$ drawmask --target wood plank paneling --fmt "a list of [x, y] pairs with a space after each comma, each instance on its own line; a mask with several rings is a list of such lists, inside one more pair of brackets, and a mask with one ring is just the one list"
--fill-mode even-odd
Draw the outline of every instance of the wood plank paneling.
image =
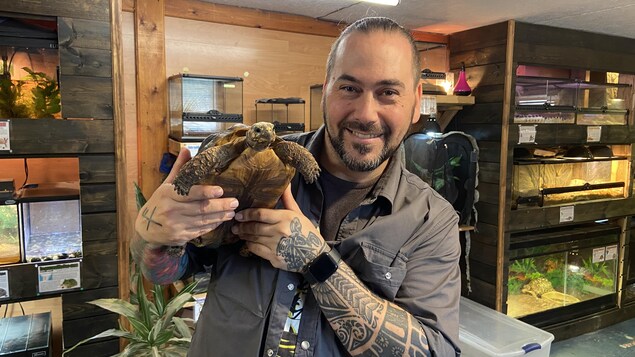
[[117, 287], [109, 287], [107, 288], [95, 289], [84, 291], [78, 291], [66, 293], [63, 294], [63, 314], [65, 320], [73, 320], [81, 318], [86, 318], [108, 314], [109, 314], [109, 311], [92, 304], [88, 304], [89, 301], [104, 298], [118, 298], [118, 291]]
[[62, 47], [60, 50], [60, 59], [61, 63], [60, 70], [63, 75], [102, 77], [106, 77], [110, 78], [112, 73], [111, 60], [111, 54], [110, 50], [106, 50], [74, 47]]
[[[500, 142], [490, 141], [478, 141], [479, 149], [479, 164], [483, 162], [489, 162], [498, 164], [500, 161]], [[500, 166], [499, 171], [500, 173]]]
[[[587, 144], [587, 126], [579, 125], [536, 124], [536, 138], [535, 143], [530, 146], [541, 145], [546, 146], [571, 144], [578, 145]], [[603, 144], [618, 144], [631, 142], [635, 136], [634, 130], [622, 126], [612, 125], [602, 126], [602, 136], [601, 140]], [[509, 142], [511, 146], [518, 146], [519, 134], [519, 126], [524, 125], [535, 125], [535, 124], [513, 124], [509, 126]]]
[[484, 182], [479, 180], [479, 183], [477, 188], [479, 193], [479, 201], [492, 204], [498, 204], [499, 191], [500, 185], [496, 183], [490, 183]]
[[115, 184], [87, 184], [85, 185], [81, 185], [80, 189], [81, 193], [81, 209], [82, 213], [111, 212], [115, 212], [116, 208], [116, 189]]
[[478, 201], [475, 205], [478, 215], [479, 222], [481, 222], [493, 225], [498, 226], [498, 205], [495, 205], [484, 202]]
[[498, 227], [494, 225], [489, 224], [482, 222], [478, 222], [477, 228], [475, 232], [473, 232], [471, 236], [473, 240], [486, 244], [494, 246], [498, 243]]
[[87, 338], [91, 337], [108, 329], [118, 327], [118, 314], [110, 313], [105, 315], [94, 316], [89, 319], [67, 320], [63, 321], [64, 339], [64, 347], [67, 348], [71, 347], [80, 341]]
[[111, 183], [115, 182], [115, 156], [111, 154], [106, 154], [102, 155], [79, 155], [79, 176], [81, 184], [104, 183]]
[[479, 279], [473, 277], [471, 280], [472, 294], [468, 294], [464, 291], [464, 295], [471, 299], [481, 304], [491, 308], [495, 309], [494, 301], [496, 300], [496, 292], [495, 285], [491, 284]]
[[0, 157], [7, 156], [47, 156], [63, 154], [71, 155], [85, 153], [108, 153], [113, 151], [113, 122], [109, 120], [89, 120], [29, 119], [11, 119], [11, 144], [12, 152], [0, 151]]
[[503, 44], [482, 48], [478, 48], [468, 51], [462, 50], [458, 53], [453, 53], [450, 59], [449, 68], [452, 69], [460, 69], [463, 63], [466, 67], [470, 67], [489, 64], [504, 63], [506, 54], [506, 48]]
[[500, 164], [496, 163], [481, 161], [479, 159], [479, 186], [483, 183], [489, 183], [498, 185], [499, 183]]
[[[108, 357], [116, 355], [120, 352], [120, 346], [119, 339], [114, 338], [112, 339], [108, 339], [98, 342], [82, 345], [77, 348], [69, 353], [65, 354], [65, 356], [72, 357], [84, 357], [88, 356], [93, 357]], [[73, 346], [67, 346], [68, 349]]]
[[83, 213], [81, 217], [82, 219], [82, 242], [105, 240], [117, 241], [117, 223], [116, 214], [111, 212], [105, 213]]
[[84, 255], [112, 255], [117, 256], [117, 247], [118, 245], [116, 240], [92, 240], [90, 241], [83, 241], [83, 249]]
[[71, 75], [62, 75], [60, 79], [60, 86], [62, 109], [62, 116], [65, 118], [84, 118], [107, 119], [113, 119], [112, 78], [90, 77]]
[[[507, 22], [504, 22], [486, 26], [476, 29], [469, 30], [456, 33], [450, 35], [449, 43], [449, 47], [452, 57], [462, 52], [471, 51], [496, 46], [505, 46], [507, 39], [508, 27]], [[451, 58], [450, 63], [454, 62]]]
[[[632, 215], [635, 210], [635, 197], [621, 200], [611, 200], [587, 202], [577, 202], [574, 207], [574, 220], [568, 223], [578, 223], [592, 221], [607, 218], [614, 218]], [[560, 224], [560, 206], [553, 206], [551, 207], [512, 210], [509, 214], [510, 218], [508, 229], [511, 232], [552, 227]]]
[[[111, 27], [109, 21], [100, 21], [63, 17], [58, 18], [58, 40], [60, 48], [75, 48], [111, 50]], [[62, 60], [60, 64], [64, 64]]]
[[95, 20], [108, 21], [110, 17], [109, 10], [109, 0], [33, 0], [13, 1], [4, 1], [2, 5], [2, 11], [23, 13], [47, 16], [56, 16]]
[[81, 267], [81, 272], [82, 286], [85, 290], [109, 287], [116, 287], [118, 283], [118, 274], [117, 270], [118, 266], [117, 256], [113, 255], [95, 255], [91, 256], [84, 256]]

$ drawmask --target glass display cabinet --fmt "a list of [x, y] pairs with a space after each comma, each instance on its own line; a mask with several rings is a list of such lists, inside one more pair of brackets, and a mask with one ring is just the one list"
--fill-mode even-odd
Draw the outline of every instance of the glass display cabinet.
[[243, 122], [243, 79], [236, 77], [226, 77], [186, 74], [178, 74], [168, 78], [169, 94], [170, 137], [177, 140], [200, 140], [205, 138], [211, 133], [224, 130], [235, 124]]
[[628, 154], [630, 150], [630, 145], [602, 145], [590, 146], [582, 145], [567, 147], [545, 148], [528, 148], [520, 147], [514, 149], [513, 177], [512, 186], [512, 209], [532, 207], [541, 207], [569, 203], [606, 199], [623, 198], [628, 197], [629, 187], [630, 158]]
[[517, 76], [516, 81], [514, 123], [567, 124], [592, 125], [625, 125], [628, 117], [627, 102], [631, 94], [631, 86], [627, 84], [613, 83], [599, 83], [569, 79], [526, 76]]
[[81, 204], [78, 185], [71, 183], [58, 183], [49, 185], [39, 185], [38, 187], [25, 189], [19, 198], [21, 222], [23, 235], [23, 262], [38, 262], [74, 258], [78, 258], [82, 256]]
[[620, 227], [614, 220], [593, 223], [534, 232], [525, 232], [510, 236], [510, 263], [507, 280], [508, 295], [507, 300], [507, 315], [517, 318], [610, 296], [616, 294], [618, 275], [618, 250]]
[[256, 109], [256, 121], [265, 121], [273, 123], [275, 131], [280, 135], [295, 132], [303, 132], [305, 129], [305, 99], [294, 97], [288, 98], [267, 98], [257, 99], [255, 103]]

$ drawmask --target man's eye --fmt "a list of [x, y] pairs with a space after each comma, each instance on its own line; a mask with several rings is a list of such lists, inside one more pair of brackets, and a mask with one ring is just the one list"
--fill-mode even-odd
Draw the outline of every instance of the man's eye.
[[343, 86], [342, 85], [341, 90], [348, 92], [355, 92], [357, 91], [355, 87], [351, 86]]
[[388, 90], [384, 90], [383, 93], [384, 96], [395, 96], [399, 94], [397, 91], [390, 89], [386, 89]]

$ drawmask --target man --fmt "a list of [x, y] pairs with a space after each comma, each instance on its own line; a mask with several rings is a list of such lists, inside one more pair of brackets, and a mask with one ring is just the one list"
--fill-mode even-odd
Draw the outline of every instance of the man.
[[[308, 148], [320, 163], [322, 171], [317, 184], [308, 184], [296, 176], [283, 196], [281, 209], [248, 209], [234, 213], [237, 202], [232, 198], [222, 198], [222, 187], [194, 186], [187, 197], [177, 196], [171, 183], [175, 173], [190, 157], [182, 151], [169, 177], [144, 206], [136, 221], [137, 236], [132, 245], [133, 254], [150, 280], [166, 283], [182, 277], [205, 265], [213, 264], [213, 273], [205, 303], [190, 350], [190, 356], [341, 356], [350, 355], [385, 356], [458, 356], [458, 306], [460, 290], [458, 219], [452, 207], [417, 177], [406, 170], [402, 159], [401, 144], [411, 124], [418, 120], [421, 90], [418, 53], [409, 33], [391, 20], [384, 18], [365, 18], [350, 25], [335, 42], [329, 56], [323, 97], [324, 125], [317, 131], [288, 137]], [[254, 256], [246, 257], [237, 254], [240, 244], [222, 246], [214, 251], [188, 246], [183, 257], [166, 255], [165, 246], [181, 245], [231, 219], [238, 221], [233, 229]]]

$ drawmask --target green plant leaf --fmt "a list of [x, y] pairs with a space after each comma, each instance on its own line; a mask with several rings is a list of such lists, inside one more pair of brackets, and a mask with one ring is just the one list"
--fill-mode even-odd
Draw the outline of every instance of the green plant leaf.
[[104, 298], [91, 301], [89, 303], [100, 307], [109, 311], [114, 312], [127, 318], [134, 318], [138, 316], [138, 308], [127, 301], [119, 299], [111, 298]]
[[141, 189], [136, 182], [134, 182], [135, 192], [136, 201], [137, 207], [138, 210], [142, 208], [145, 204], [147, 201], [143, 194], [142, 190]]
[[184, 319], [178, 317], [174, 317], [173, 316], [172, 321], [174, 323], [177, 334], [183, 338], [190, 339], [191, 339], [192, 335], [189, 327], [185, 321]]
[[137, 318], [129, 318], [129, 321], [133, 328], [135, 333], [137, 334], [145, 340], [147, 340], [150, 330], [151, 326], [146, 325], [143, 320], [141, 320]]
[[154, 284], [152, 291], [153, 295], [153, 297], [157, 315], [163, 315], [163, 314], [165, 307], [164, 290], [162, 286], [158, 284]]
[[126, 331], [123, 331], [115, 329], [109, 329], [89, 338], [83, 340], [79, 342], [75, 345], [69, 349], [65, 350], [62, 354], [63, 356], [77, 348], [79, 346], [89, 341], [101, 338], [112, 337], [119, 337], [128, 338], [130, 337], [130, 333]]

